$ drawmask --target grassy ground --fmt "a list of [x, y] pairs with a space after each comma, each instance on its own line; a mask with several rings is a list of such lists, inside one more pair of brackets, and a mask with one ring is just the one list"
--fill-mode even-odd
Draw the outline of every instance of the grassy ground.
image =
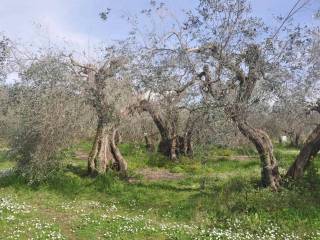
[[[259, 162], [254, 151], [247, 149], [230, 149], [214, 147], [204, 150], [199, 149], [193, 159], [184, 158], [178, 163], [172, 163], [165, 158], [156, 154], [147, 153], [142, 146], [123, 144], [121, 150], [129, 164], [130, 181], [126, 182], [119, 179], [111, 173], [94, 179], [85, 176], [86, 163], [83, 158], [90, 148], [90, 144], [85, 142], [69, 150], [64, 169], [39, 186], [28, 185], [25, 181], [8, 170], [14, 163], [8, 161], [5, 155], [6, 149], [0, 148], [0, 167], [1, 171], [0, 186], [0, 239], [204, 239], [320, 239], [320, 187], [316, 171], [311, 171], [307, 175], [308, 181], [304, 181], [294, 186], [289, 185], [276, 193], [259, 188]], [[277, 146], [276, 153], [283, 173], [299, 151], [293, 149]]]

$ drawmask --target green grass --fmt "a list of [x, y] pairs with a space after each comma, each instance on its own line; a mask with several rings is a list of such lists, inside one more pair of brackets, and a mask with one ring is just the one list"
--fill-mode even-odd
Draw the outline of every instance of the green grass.
[[14, 166], [14, 162], [10, 161], [8, 161], [7, 156], [6, 151], [1, 151], [0, 149], [0, 169], [6, 169], [10, 168]]
[[[76, 157], [75, 151], [90, 152], [89, 142], [83, 142], [66, 152], [65, 167], [42, 183], [37, 185], [30, 185], [21, 177], [3, 173], [0, 179], [0, 225], [1, 239], [60, 239], [260, 239], [320, 239], [320, 199], [319, 177], [311, 171], [307, 174], [308, 182], [304, 181], [296, 185], [289, 186], [276, 193], [259, 188], [260, 166], [255, 151], [249, 148], [234, 148], [214, 147], [204, 150], [198, 149], [193, 159], [182, 157], [178, 163], [173, 163], [156, 153], [148, 153], [142, 145], [122, 144], [121, 151], [128, 161], [129, 167], [129, 175], [137, 180], [130, 183], [119, 179], [116, 175], [110, 172], [103, 176], [92, 178], [85, 176], [86, 162]], [[183, 177], [172, 180], [162, 179], [156, 181], [143, 178], [138, 172], [146, 167], [154, 171], [165, 170], [174, 174], [179, 174]], [[283, 170], [292, 162], [299, 150], [276, 146], [275, 153]], [[0, 171], [13, 166], [13, 162], [7, 161], [4, 149], [0, 153]], [[250, 157], [241, 158], [242, 154]], [[317, 158], [315, 168], [319, 164]]]

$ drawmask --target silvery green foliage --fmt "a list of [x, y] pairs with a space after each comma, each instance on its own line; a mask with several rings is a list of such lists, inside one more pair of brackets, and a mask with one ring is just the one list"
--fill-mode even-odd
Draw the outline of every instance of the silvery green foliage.
[[4, 36], [0, 36], [0, 81], [5, 79], [7, 74], [7, 62], [9, 55], [10, 51], [9, 50], [9, 39]]
[[[12, 113], [11, 109], [9, 106], [9, 87], [4, 85], [0, 85], [0, 135], [5, 138], [8, 135], [12, 128], [11, 127], [12, 125], [15, 121], [15, 117]], [[10, 118], [10, 122], [9, 120]]]
[[7, 129], [7, 125], [4, 120], [4, 114], [5, 116], [8, 112], [8, 105], [7, 103], [8, 91], [7, 87], [3, 85], [3, 83], [6, 78], [8, 70], [8, 61], [10, 53], [9, 48], [9, 39], [5, 37], [0, 35], [0, 133], [2, 133]]
[[28, 68], [20, 73], [22, 81], [14, 86], [10, 90], [10, 101], [15, 111], [18, 122], [13, 136], [11, 140], [11, 154], [17, 161], [17, 169], [32, 182], [39, 181], [47, 177], [53, 171], [59, 168], [61, 157], [61, 151], [72, 143], [75, 139], [83, 134], [90, 119], [90, 110], [87, 109], [81, 96], [81, 92], [77, 91], [76, 81], [59, 55], [44, 55], [40, 59], [33, 62]]

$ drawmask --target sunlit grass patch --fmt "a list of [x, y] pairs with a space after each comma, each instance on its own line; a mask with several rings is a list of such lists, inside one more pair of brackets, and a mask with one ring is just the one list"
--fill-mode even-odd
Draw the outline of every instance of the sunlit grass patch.
[[[60, 239], [176, 239], [180, 240], [189, 239], [256, 239], [319, 239], [320, 217], [320, 192], [317, 187], [318, 181], [314, 180], [311, 185], [303, 181], [300, 185], [283, 187], [277, 194], [259, 186], [260, 172], [260, 163], [256, 154], [242, 155], [241, 151], [233, 149], [215, 150], [215, 153], [223, 153], [228, 155], [221, 156], [196, 153], [193, 159], [183, 157], [175, 163], [157, 153], [148, 153], [142, 145], [123, 144], [120, 149], [129, 163], [129, 177], [135, 181], [125, 181], [112, 172], [93, 178], [86, 175], [86, 160], [77, 159], [73, 154], [77, 149], [87, 153], [91, 143], [86, 142], [68, 150], [63, 168], [50, 176], [43, 183], [31, 184], [13, 171], [0, 177], [0, 197], [13, 196], [6, 204], [17, 206], [27, 203], [29, 212], [12, 212], [4, 208], [1, 214], [0, 231], [5, 233], [5, 239]], [[288, 164], [292, 161], [296, 150], [276, 147], [279, 161]], [[156, 178], [148, 178], [146, 171], [150, 174], [160, 175]], [[1, 161], [5, 163], [9, 160], [4, 156]], [[284, 163], [280, 167], [285, 169]], [[250, 156], [243, 158], [238, 156]]]

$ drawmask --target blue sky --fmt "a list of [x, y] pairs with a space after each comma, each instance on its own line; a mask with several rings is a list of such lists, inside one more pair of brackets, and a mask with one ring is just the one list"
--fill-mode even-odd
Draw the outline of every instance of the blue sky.
[[[87, 51], [89, 47], [97, 44], [102, 41], [110, 41], [122, 38], [127, 34], [130, 28], [126, 21], [120, 17], [125, 14], [133, 15], [137, 13], [142, 9], [148, 7], [149, 0], [1, 0], [0, 11], [0, 32], [4, 33], [13, 39], [20, 39], [21, 42], [31, 43], [35, 45], [48, 44], [48, 43], [68, 46]], [[273, 16], [281, 14], [285, 15], [297, 0], [251, 0], [252, 7], [255, 15], [262, 18], [268, 23], [273, 24]], [[299, 12], [295, 17], [296, 22], [320, 25], [320, 21], [312, 18], [315, 9], [320, 8], [320, 0], [311, 0], [311, 4]], [[182, 9], [194, 8], [198, 1], [194, 0], [164, 0], [168, 7], [174, 11], [178, 17], [182, 17]], [[107, 22], [103, 22], [99, 17], [99, 12], [111, 7], [110, 17]]]

